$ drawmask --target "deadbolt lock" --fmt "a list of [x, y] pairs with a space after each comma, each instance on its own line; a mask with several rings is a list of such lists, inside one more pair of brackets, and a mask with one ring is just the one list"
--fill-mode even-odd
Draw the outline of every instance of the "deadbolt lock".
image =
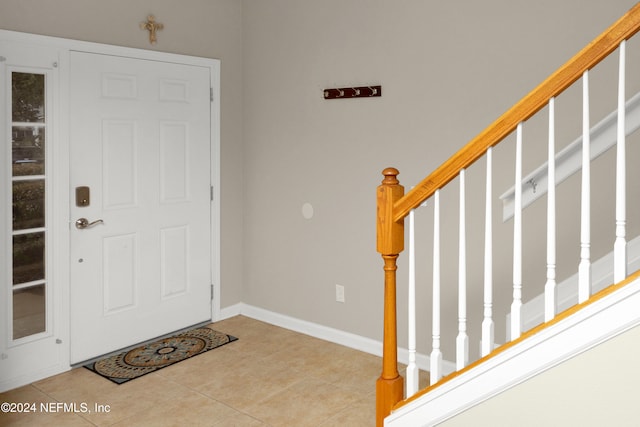
[[90, 188], [87, 186], [78, 186], [80, 187], [76, 187], [76, 206], [79, 207], [85, 207], [90, 205]]

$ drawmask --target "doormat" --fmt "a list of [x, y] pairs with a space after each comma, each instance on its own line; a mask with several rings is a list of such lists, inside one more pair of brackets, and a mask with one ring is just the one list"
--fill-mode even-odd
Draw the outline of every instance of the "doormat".
[[121, 384], [181, 361], [224, 345], [237, 340], [237, 338], [214, 330], [208, 327], [200, 327], [151, 342], [133, 349], [103, 358], [85, 365], [84, 367], [108, 379], [117, 384]]

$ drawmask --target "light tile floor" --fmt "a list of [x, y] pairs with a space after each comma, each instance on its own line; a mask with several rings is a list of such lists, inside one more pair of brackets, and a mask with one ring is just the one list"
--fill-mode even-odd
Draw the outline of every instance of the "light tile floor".
[[[285, 426], [329, 426], [351, 427], [375, 425], [375, 382], [381, 372], [381, 358], [241, 316], [214, 323], [214, 329], [236, 336], [239, 340], [190, 359], [121, 385], [117, 385], [84, 368], [80, 368], [1, 394], [0, 402], [35, 403], [38, 410], [34, 413], [10, 414], [0, 412], [0, 426]], [[57, 413], [40, 412], [40, 402], [60, 402], [76, 406], [79, 413], [73, 413], [60, 406]]]

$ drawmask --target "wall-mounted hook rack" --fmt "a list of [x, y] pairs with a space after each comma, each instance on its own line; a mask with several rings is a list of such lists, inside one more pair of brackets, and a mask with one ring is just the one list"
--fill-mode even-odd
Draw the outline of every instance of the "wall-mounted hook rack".
[[324, 99], [337, 99], [358, 98], [381, 97], [381, 85], [376, 86], [370, 86], [352, 87], [338, 88], [324, 89]]

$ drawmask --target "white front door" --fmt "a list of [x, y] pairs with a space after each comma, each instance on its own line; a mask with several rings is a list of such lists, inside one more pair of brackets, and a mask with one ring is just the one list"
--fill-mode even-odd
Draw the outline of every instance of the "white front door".
[[204, 67], [82, 52], [70, 52], [70, 208], [71, 220], [70, 243], [70, 305], [71, 363], [76, 363], [211, 319], [212, 279], [211, 228], [211, 133], [210, 68]]

